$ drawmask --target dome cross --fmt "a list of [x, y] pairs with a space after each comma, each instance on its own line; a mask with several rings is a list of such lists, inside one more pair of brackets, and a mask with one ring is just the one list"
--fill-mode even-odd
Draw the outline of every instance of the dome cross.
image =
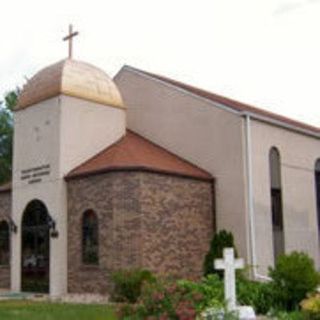
[[73, 32], [73, 26], [71, 23], [69, 26], [69, 34], [63, 38], [63, 41], [68, 41], [69, 53], [69, 59], [72, 59], [73, 51], [73, 38], [79, 34], [79, 32], [77, 31]]

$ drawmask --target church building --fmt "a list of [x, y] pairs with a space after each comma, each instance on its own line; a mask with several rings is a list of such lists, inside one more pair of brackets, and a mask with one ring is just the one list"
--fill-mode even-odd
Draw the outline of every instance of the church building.
[[112, 285], [111, 273], [120, 269], [145, 268], [158, 273], [168, 273], [184, 278], [201, 278], [204, 258], [209, 248], [210, 241], [217, 230], [225, 229], [233, 233], [239, 253], [252, 268], [252, 276], [257, 279], [265, 279], [268, 269], [279, 255], [294, 250], [304, 251], [310, 255], [319, 267], [320, 175], [320, 129], [157, 75], [125, 65], [113, 79], [97, 67], [69, 58], [47, 67], [35, 74], [23, 87], [14, 116], [14, 154], [12, 182], [0, 188], [0, 288], [6, 288], [16, 292], [44, 292], [57, 296], [67, 293], [109, 293]]

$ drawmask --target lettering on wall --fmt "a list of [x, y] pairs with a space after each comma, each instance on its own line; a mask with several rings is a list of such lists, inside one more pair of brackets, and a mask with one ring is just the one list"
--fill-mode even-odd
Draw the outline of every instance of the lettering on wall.
[[47, 164], [43, 165], [35, 167], [22, 170], [21, 169], [21, 173], [20, 180], [25, 181], [29, 184], [32, 184], [37, 183], [42, 181], [43, 177], [50, 175], [51, 169], [50, 164]]

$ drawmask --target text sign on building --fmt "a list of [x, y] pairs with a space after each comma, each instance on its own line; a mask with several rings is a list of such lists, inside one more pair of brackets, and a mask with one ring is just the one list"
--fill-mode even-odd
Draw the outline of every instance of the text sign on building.
[[21, 169], [21, 173], [20, 180], [25, 181], [30, 184], [41, 182], [43, 177], [46, 176], [50, 175], [51, 167], [50, 169], [50, 164], [47, 164], [43, 165], [35, 167], [22, 170]]

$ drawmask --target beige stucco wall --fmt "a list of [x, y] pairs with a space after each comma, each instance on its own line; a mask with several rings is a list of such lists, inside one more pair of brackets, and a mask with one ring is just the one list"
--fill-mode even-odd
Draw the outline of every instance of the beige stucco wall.
[[[100, 105], [75, 98], [60, 95], [14, 113], [14, 150], [12, 208], [12, 217], [18, 227], [18, 232], [12, 235], [12, 262], [11, 275], [12, 279], [11, 286], [13, 291], [20, 291], [21, 283], [21, 225], [23, 213], [28, 203], [34, 199], [39, 199], [46, 205], [49, 213], [56, 222], [56, 228], [59, 233], [59, 238], [50, 238], [50, 294], [54, 296], [63, 294], [67, 292], [67, 201], [66, 184], [63, 178], [66, 173], [120, 138], [125, 133], [125, 110]], [[30, 175], [41, 171], [47, 171], [51, 173], [41, 176], [41, 181], [30, 183], [31, 178], [22, 179], [23, 176]], [[49, 166], [49, 169], [43, 169], [29, 173], [23, 173], [30, 169], [45, 166]]]
[[[12, 217], [18, 227], [18, 232], [12, 235], [12, 247], [11, 288], [15, 291], [20, 291], [21, 281], [21, 226], [23, 213], [28, 203], [34, 199], [39, 199], [46, 205], [49, 213], [56, 222], [59, 233], [59, 237], [54, 239], [50, 238], [50, 293], [53, 295], [58, 295], [66, 292], [67, 273], [66, 226], [66, 218], [67, 214], [66, 207], [66, 190], [65, 183], [60, 177], [59, 157], [60, 155], [60, 108], [61, 102], [59, 96], [37, 104], [33, 106], [17, 112], [14, 115], [14, 151], [13, 174], [12, 209]], [[41, 177], [42, 181], [36, 183], [30, 184], [30, 179], [22, 180], [22, 171], [37, 167], [50, 164], [50, 174]]]
[[61, 116], [60, 133], [61, 137], [60, 156], [60, 172], [61, 178], [71, 170], [121, 138], [125, 134], [126, 120], [126, 111], [122, 108], [110, 107], [92, 102], [62, 95], [61, 98]]
[[316, 159], [320, 158], [320, 140], [311, 137], [258, 121], [251, 120], [252, 146], [253, 180], [253, 189], [256, 245], [257, 261], [260, 273], [267, 274], [267, 266], [274, 264], [273, 251], [271, 210], [269, 164], [269, 152], [272, 146], [278, 148], [281, 158], [281, 174], [285, 243], [285, 251], [299, 250], [307, 252], [310, 256], [314, 258], [319, 267], [319, 250], [315, 190], [315, 176], [314, 172]]
[[196, 97], [184, 91], [162, 82], [151, 78], [129, 68], [125, 67], [117, 75], [115, 79], [127, 107], [128, 127], [174, 153], [186, 159], [211, 173], [216, 179], [216, 217], [218, 230], [223, 228], [233, 232], [241, 256], [248, 258], [247, 234], [246, 194], [244, 166], [244, 127], [241, 117], [216, 107], [210, 101]]

